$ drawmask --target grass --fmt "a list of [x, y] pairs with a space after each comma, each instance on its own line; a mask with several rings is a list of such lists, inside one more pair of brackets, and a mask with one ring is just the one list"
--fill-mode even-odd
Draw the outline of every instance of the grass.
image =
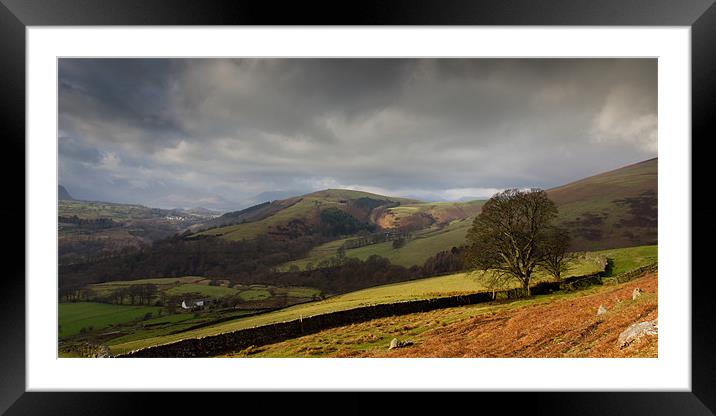
[[89, 201], [60, 200], [58, 203], [58, 216], [76, 216], [83, 219], [110, 218], [116, 221], [126, 221], [130, 220], [159, 218], [165, 216], [169, 211], [165, 210], [153, 209], [139, 205]]
[[628, 271], [635, 269], [639, 267], [651, 264], [658, 260], [658, 246], [652, 245], [617, 249], [598, 251], [597, 253], [605, 256], [613, 261], [612, 275], [616, 275]]
[[465, 218], [473, 216], [479, 213], [482, 206], [486, 201], [482, 200], [476, 200], [464, 202], [432, 202], [403, 205], [386, 210], [395, 220], [399, 222], [411, 216], [418, 214], [427, 214], [434, 218], [439, 223], [444, 223], [457, 218]]
[[140, 320], [148, 313], [159, 314], [160, 307], [112, 305], [108, 304], [85, 302], [80, 302], [76, 303], [59, 303], [59, 327], [60, 325], [59, 337], [64, 338], [79, 334], [82, 328], [97, 330], [107, 328], [111, 325], [116, 325], [130, 322]]
[[[231, 288], [223, 286], [209, 286], [210, 279], [194, 276], [173, 278], [155, 278], [130, 281], [116, 281], [90, 285], [95, 295], [106, 296], [115, 290], [141, 284], [156, 284], [159, 292], [169, 296], [179, 296], [190, 293], [199, 293], [202, 297], [215, 299], [237, 294], [244, 303], [239, 305], [239, 309], [219, 309], [213, 308], [196, 312], [184, 312], [179, 308], [177, 314], [169, 314], [167, 309], [157, 306], [130, 306], [128, 297], [123, 305], [89, 302], [59, 303], [60, 340], [62, 345], [70, 345], [82, 340], [109, 345], [120, 343], [135, 342], [147, 338], [167, 336], [200, 325], [209, 324], [217, 320], [248, 315], [267, 308], [274, 308], [313, 300], [320, 290], [308, 287], [279, 287], [258, 284], [246, 285], [237, 285]], [[146, 314], [151, 312], [154, 317], [144, 320]], [[67, 357], [68, 352], [61, 348], [60, 353]], [[113, 329], [106, 333], [110, 325]], [[156, 298], [161, 299], [159, 293]]]
[[[260, 347], [252, 347], [226, 355], [226, 357], [331, 357], [382, 356], [409, 353], [422, 346], [424, 350], [412, 356], [430, 356], [431, 349], [426, 344], [431, 343], [440, 348], [450, 341], [457, 349], [456, 356], [534, 356], [652, 356], [649, 351], [643, 352], [633, 348], [617, 352], [608, 350], [614, 348], [614, 337], [627, 325], [624, 321], [633, 322], [633, 316], [649, 310], [658, 301], [654, 288], [635, 301], [630, 300], [631, 286], [651, 285], [654, 281], [631, 282], [617, 286], [594, 286], [578, 292], [557, 292], [509, 302], [493, 302], [377, 319], [330, 329]], [[600, 331], [585, 331], [593, 321], [594, 308], [603, 302], [609, 306], [609, 312], [601, 318]], [[387, 347], [393, 338], [413, 341], [416, 346], [389, 352]], [[551, 314], [550, 321], [535, 325], [529, 312]], [[475, 350], [470, 354], [470, 344], [491, 344], [492, 349]], [[515, 332], [516, 327], [529, 328], [529, 333], [523, 338], [524, 332]], [[499, 337], [499, 331], [513, 339], [498, 338], [502, 343], [488, 337]], [[478, 324], [493, 328], [475, 333]], [[450, 356], [450, 348], [444, 348], [439, 356]], [[522, 352], [525, 347], [532, 352]], [[607, 333], [604, 326], [611, 327]], [[479, 323], [473, 322], [478, 317]]]
[[[346, 257], [364, 260], [373, 255], [378, 255], [389, 259], [391, 263], [407, 267], [414, 265], [422, 265], [430, 257], [441, 251], [450, 249], [454, 246], [459, 246], [464, 244], [467, 231], [471, 225], [472, 218], [456, 220], [443, 227], [436, 226], [415, 232], [413, 238], [409, 239], [404, 246], [398, 249], [393, 248], [392, 241], [346, 250]], [[346, 239], [329, 242], [319, 246], [310, 251], [306, 258], [289, 262], [282, 265], [280, 270], [288, 270], [293, 264], [303, 271], [310, 262], [314, 267], [323, 260], [336, 256], [336, 252]]]
[[298, 202], [277, 212], [270, 216], [261, 220], [207, 230], [195, 235], [214, 235], [233, 241], [254, 238], [267, 232], [274, 227], [287, 224], [291, 220], [298, 219], [310, 222], [317, 214], [317, 203], [320, 203], [321, 210], [331, 207], [337, 207], [343, 205], [345, 200], [367, 197], [404, 203], [413, 203], [417, 201], [406, 199], [389, 197], [358, 191], [335, 189], [331, 189], [302, 196]]
[[[176, 341], [181, 339], [202, 337], [257, 326], [292, 320], [305, 317], [374, 304], [379, 304], [479, 292], [488, 290], [481, 272], [475, 273], [461, 273], [375, 287], [361, 290], [329, 298], [322, 301], [305, 303], [276, 311], [203, 328], [190, 332], [120, 343], [110, 346], [111, 351], [116, 354], [144, 347]], [[585, 260], [573, 266], [566, 276], [590, 273], [597, 270], [596, 262]], [[550, 278], [538, 274], [535, 278], [536, 283]]]
[[[547, 191], [549, 196], [556, 204], [559, 210], [559, 221], [567, 226], [572, 232], [573, 246], [581, 250], [592, 250], [613, 247], [627, 247], [639, 244], [648, 244], [656, 241], [656, 226], [647, 227], [621, 223], [621, 221], [639, 218], [641, 214], [638, 210], [634, 212], [627, 205], [616, 203], [619, 199], [639, 197], [646, 191], [657, 192], [658, 160], [653, 159], [579, 180]], [[596, 223], [582, 222], [575, 225], [575, 220], [584, 221], [590, 215], [596, 216]]]
[[193, 276], [184, 276], [186, 277], [166, 278], [154, 278], [142, 279], [127, 281], [114, 281], [97, 284], [92, 286], [125, 286], [141, 284], [171, 285], [179, 283], [179, 284], [196, 283], [206, 279], [205, 277]]
[[[179, 286], [173, 287], [164, 292], [168, 295], [180, 295], [190, 293], [200, 293], [202, 296], [218, 298], [239, 293], [238, 289], [219, 286], [214, 286], [199, 284], [183, 284]], [[244, 292], [240, 292], [242, 297]]]
[[116, 281], [90, 285], [91, 289], [98, 295], [105, 295], [120, 288], [141, 284], [154, 284], [167, 295], [174, 296], [192, 293], [197, 293], [205, 297], [218, 298], [238, 294], [243, 301], [252, 301], [268, 299], [274, 295], [284, 295], [295, 298], [311, 298], [321, 291], [317, 289], [308, 287], [277, 287], [265, 285], [237, 285], [231, 288], [224, 286], [212, 286], [207, 283], [211, 280], [204, 277], [192, 276], [185, 277], [140, 279], [131, 281]]
[[321, 293], [321, 291], [317, 289], [306, 287], [293, 287], [285, 289], [285, 292], [288, 297], [307, 298], [312, 298], [312, 297]]
[[250, 290], [241, 291], [239, 295], [242, 300], [246, 301], [261, 300], [266, 299], [272, 297], [271, 292], [265, 289], [248, 289]]

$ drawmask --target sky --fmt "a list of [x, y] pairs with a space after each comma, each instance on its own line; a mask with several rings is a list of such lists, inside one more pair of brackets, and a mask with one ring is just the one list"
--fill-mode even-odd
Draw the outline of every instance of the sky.
[[230, 211], [268, 200], [330, 188], [345, 188], [432, 201], [450, 201], [487, 198], [502, 189], [536, 187], [545, 189], [657, 156], [657, 59], [255, 59], [64, 59], [59, 60], [59, 117], [58, 128], [59, 182], [77, 199], [141, 204], [161, 208], [204, 207]]

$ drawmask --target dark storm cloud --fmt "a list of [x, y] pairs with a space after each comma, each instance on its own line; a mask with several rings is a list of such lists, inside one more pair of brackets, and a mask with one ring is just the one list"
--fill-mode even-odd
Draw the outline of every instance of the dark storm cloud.
[[431, 199], [453, 199], [488, 196], [498, 188], [532, 186], [549, 187], [657, 155], [657, 60], [597, 59], [175, 59], [64, 59], [60, 60], [60, 182], [80, 198], [135, 202], [158, 206], [205, 205], [229, 209], [261, 192], [290, 190], [300, 192], [332, 187], [343, 187]]

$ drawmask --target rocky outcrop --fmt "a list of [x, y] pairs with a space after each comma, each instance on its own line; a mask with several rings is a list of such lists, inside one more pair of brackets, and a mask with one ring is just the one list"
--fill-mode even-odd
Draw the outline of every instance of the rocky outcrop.
[[617, 346], [620, 348], [624, 348], [638, 339], [644, 336], [649, 336], [658, 335], [658, 319], [654, 319], [653, 321], [647, 321], [633, 324], [620, 334], [617, 341]]

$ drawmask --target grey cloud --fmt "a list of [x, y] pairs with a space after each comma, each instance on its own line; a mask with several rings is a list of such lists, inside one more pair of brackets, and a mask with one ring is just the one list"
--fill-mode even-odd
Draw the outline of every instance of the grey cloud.
[[271, 191], [306, 191], [329, 186], [345, 186], [454, 199], [485, 189], [530, 186], [549, 187], [657, 155], [657, 67], [654, 59], [151, 59], [61, 59], [60, 64], [59, 109], [60, 133], [60, 181], [74, 194], [103, 196], [128, 201], [166, 206], [200, 200], [214, 206], [232, 204]]

